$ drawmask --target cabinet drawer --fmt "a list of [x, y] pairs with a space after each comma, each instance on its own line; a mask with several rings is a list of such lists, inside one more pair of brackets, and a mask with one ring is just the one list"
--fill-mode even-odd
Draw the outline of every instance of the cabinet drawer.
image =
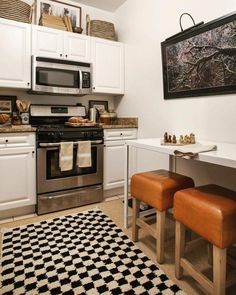
[[4, 134], [0, 134], [0, 147], [10, 148], [11, 147], [21, 147], [34, 146], [35, 144], [35, 134], [33, 133], [2, 133]]
[[104, 132], [104, 139], [105, 141], [116, 140], [124, 140], [133, 139], [137, 138], [137, 129], [133, 128], [129, 129], [105, 129]]

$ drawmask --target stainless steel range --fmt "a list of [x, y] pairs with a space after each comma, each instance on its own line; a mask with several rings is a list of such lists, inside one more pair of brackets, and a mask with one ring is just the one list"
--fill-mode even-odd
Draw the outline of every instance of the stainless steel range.
[[[31, 125], [37, 127], [37, 213], [42, 214], [79, 206], [102, 201], [103, 197], [102, 180], [103, 182], [103, 129], [99, 127], [68, 127], [63, 124], [72, 116], [85, 116], [85, 108], [78, 106], [49, 106], [31, 105], [31, 117], [30, 121]], [[74, 142], [73, 151], [73, 168], [69, 171], [61, 171], [59, 164], [60, 142]], [[91, 167], [80, 168], [76, 164], [77, 146], [79, 141], [91, 141]]]

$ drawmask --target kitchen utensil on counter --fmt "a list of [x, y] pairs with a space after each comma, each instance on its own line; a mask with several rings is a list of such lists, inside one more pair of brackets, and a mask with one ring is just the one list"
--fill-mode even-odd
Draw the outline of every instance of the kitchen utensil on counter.
[[12, 118], [12, 125], [21, 125], [22, 122], [21, 119], [20, 115], [15, 112], [14, 111]]
[[21, 120], [23, 125], [25, 125], [29, 124], [29, 113], [27, 112], [23, 112], [20, 114]]
[[108, 125], [111, 123], [111, 119], [110, 114], [106, 111], [104, 111], [100, 113], [100, 122]]
[[17, 108], [18, 109], [20, 113], [25, 113], [29, 111], [29, 108], [31, 103], [30, 101], [22, 100], [16, 100], [16, 104]]
[[113, 110], [109, 110], [110, 119], [110, 123], [113, 124], [115, 124], [117, 120], [117, 113]]
[[90, 121], [97, 122], [98, 122], [99, 116], [99, 111], [95, 108], [90, 108], [89, 111], [89, 117]]

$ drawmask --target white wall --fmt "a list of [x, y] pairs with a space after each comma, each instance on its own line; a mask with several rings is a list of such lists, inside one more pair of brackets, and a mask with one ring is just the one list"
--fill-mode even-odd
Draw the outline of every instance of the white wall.
[[[163, 99], [161, 51], [160, 43], [170, 36], [180, 32], [179, 21], [179, 17], [183, 12], [187, 12], [191, 14], [197, 23], [201, 21], [207, 22], [236, 10], [236, 0], [210, 0], [206, 1], [186, 0], [167, 0], [163, 1], [157, 0], [127, 0], [117, 11], [115, 15], [115, 21], [120, 40], [126, 44], [126, 89], [124, 98], [116, 101], [119, 114], [123, 116], [139, 116], [139, 137], [161, 137], [165, 131], [178, 135], [192, 132], [196, 134], [197, 139], [204, 139], [236, 143], [236, 94], [166, 100]], [[204, 169], [204, 180], [218, 182], [219, 177], [214, 179], [214, 174], [215, 168], [206, 166], [202, 167], [193, 167], [189, 161], [188, 163], [179, 161], [177, 168], [181, 169], [186, 172], [185, 167], [191, 167], [196, 173], [198, 177]], [[183, 21], [184, 28], [193, 25], [184, 18]], [[232, 175], [233, 171], [228, 171], [223, 176]], [[230, 186], [236, 188], [236, 181]], [[196, 183], [203, 183], [200, 179]]]
[[123, 115], [138, 115], [140, 120], [140, 137], [161, 136], [165, 131], [174, 132], [178, 135], [183, 133], [194, 132], [198, 138], [231, 142], [236, 142], [236, 138], [234, 135], [236, 132], [236, 94], [204, 97], [186, 98], [182, 99], [168, 100], [163, 100], [162, 71], [160, 43], [172, 35], [180, 32], [179, 21], [180, 15], [184, 12], [189, 12], [194, 18], [197, 23], [201, 21], [207, 22], [230, 12], [236, 10], [236, 4], [235, 0], [210, 0], [206, 1], [184, 0], [175, 1], [167, 0], [163, 1], [153, 0], [127, 0], [115, 14], [116, 25], [120, 40], [126, 43], [126, 96], [119, 102], [118, 111]]

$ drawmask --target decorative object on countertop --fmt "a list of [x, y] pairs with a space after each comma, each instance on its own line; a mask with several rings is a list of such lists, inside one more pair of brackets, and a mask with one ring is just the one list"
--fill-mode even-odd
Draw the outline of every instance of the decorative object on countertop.
[[98, 20], [90, 20], [90, 19], [89, 15], [86, 15], [86, 34], [90, 36], [107, 39], [115, 41], [117, 41], [114, 24], [106, 21]]
[[22, 122], [21, 119], [20, 115], [16, 112], [13, 112], [12, 121], [12, 125], [21, 125]]
[[[21, 100], [17, 100], [16, 103], [17, 108], [20, 114], [21, 122], [24, 125], [28, 125], [29, 123], [29, 109], [31, 102], [29, 101]], [[16, 121], [17, 123], [17, 120]]]
[[236, 93], [235, 70], [236, 65], [235, 52], [235, 24], [236, 12], [232, 13], [205, 24], [201, 23], [198, 27], [194, 27], [184, 31], [179, 34], [167, 39], [161, 43], [162, 51], [163, 79], [164, 95], [164, 99], [211, 95]]
[[117, 118], [117, 114], [112, 108], [110, 111], [109, 109], [110, 121], [111, 124], [116, 124]]
[[184, 135], [186, 136], [180, 135], [180, 137], [177, 141], [176, 135], [168, 135], [168, 133], [166, 132], [164, 133], [164, 137], [161, 141], [161, 144], [164, 145], [176, 145], [181, 146], [179, 145], [195, 144], [196, 142], [195, 138], [195, 134], [191, 133], [190, 135]]
[[1, 0], [0, 3], [0, 18], [3, 18], [26, 23], [31, 23], [31, 16], [32, 12], [31, 11], [31, 6], [23, 1], [17, 0]]
[[102, 112], [100, 112], [100, 122], [106, 124], [111, 124], [111, 119], [110, 114], [106, 111], [105, 110]]
[[[70, 4], [62, 1], [52, 0], [35, 0], [36, 4], [35, 23], [38, 24], [40, 23], [40, 18], [41, 20], [43, 15], [44, 21], [46, 26], [57, 28], [56, 25], [60, 29], [70, 31], [68, 32], [73, 32], [75, 28], [77, 34], [80, 30], [82, 33], [82, 26], [81, 28], [82, 20], [82, 9], [79, 5], [75, 4]], [[63, 27], [62, 22], [64, 25]]]
[[18, 97], [14, 96], [2, 95], [0, 97], [0, 113], [3, 113], [10, 114], [14, 111], [16, 110], [16, 98]]
[[108, 101], [103, 101], [93, 100], [89, 100], [89, 108], [96, 108], [99, 112], [108, 111]]

